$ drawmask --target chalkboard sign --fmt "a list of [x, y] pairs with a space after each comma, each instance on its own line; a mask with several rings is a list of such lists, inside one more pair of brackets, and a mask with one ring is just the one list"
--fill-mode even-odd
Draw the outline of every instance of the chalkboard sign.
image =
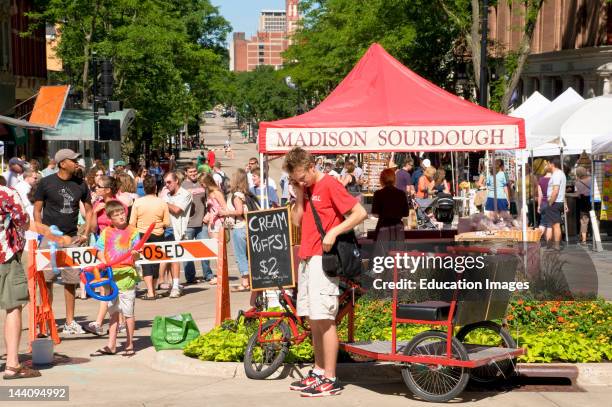
[[278, 289], [279, 284], [284, 287], [295, 287], [293, 268], [293, 255], [290, 228], [290, 215], [288, 207], [274, 209], [250, 212], [246, 213], [247, 231], [247, 247], [251, 285], [252, 290]]

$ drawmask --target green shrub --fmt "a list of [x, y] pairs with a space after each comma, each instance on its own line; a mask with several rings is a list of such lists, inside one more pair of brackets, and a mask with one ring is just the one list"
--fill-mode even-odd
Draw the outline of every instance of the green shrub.
[[[506, 319], [509, 325], [510, 332], [520, 346], [527, 348], [527, 354], [518, 358], [522, 362], [599, 362], [612, 360], [612, 305], [602, 300], [586, 302], [532, 301], [519, 299], [511, 302]], [[249, 337], [257, 331], [257, 322], [245, 323], [243, 319], [229, 329], [218, 327], [202, 335], [187, 345], [184, 350], [185, 355], [209, 361], [242, 361]], [[355, 341], [391, 340], [391, 305], [390, 301], [368, 300], [361, 298], [358, 303], [355, 318]], [[286, 363], [311, 362], [314, 356], [310, 339], [299, 345], [290, 347]], [[442, 329], [438, 326], [403, 324], [398, 326], [397, 340], [407, 341], [420, 332], [431, 329]], [[477, 343], [494, 344], [497, 338], [484, 332], [478, 332], [471, 335], [482, 335]], [[347, 337], [347, 319], [345, 318], [337, 329], [341, 340]]]

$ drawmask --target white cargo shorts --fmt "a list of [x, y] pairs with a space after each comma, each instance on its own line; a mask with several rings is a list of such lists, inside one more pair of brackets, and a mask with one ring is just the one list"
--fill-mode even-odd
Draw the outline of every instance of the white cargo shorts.
[[119, 291], [118, 295], [113, 299], [108, 302], [108, 311], [110, 315], [115, 314], [113, 313], [121, 312], [125, 317], [130, 318], [134, 316], [134, 312], [136, 293], [136, 289], [130, 289], [132, 290]]
[[313, 256], [308, 259], [300, 261], [298, 273], [297, 312], [298, 316], [305, 316], [313, 320], [335, 320], [338, 311], [339, 277], [328, 277], [322, 269], [322, 256]]

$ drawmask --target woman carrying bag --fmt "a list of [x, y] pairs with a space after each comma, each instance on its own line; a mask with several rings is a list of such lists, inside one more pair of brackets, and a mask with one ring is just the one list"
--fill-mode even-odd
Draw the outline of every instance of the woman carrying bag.
[[241, 292], [250, 290], [249, 271], [249, 267], [247, 255], [246, 226], [245, 214], [249, 211], [246, 202], [246, 197], [249, 193], [248, 188], [247, 176], [245, 170], [239, 168], [233, 175], [230, 184], [230, 193], [227, 203], [227, 209], [220, 209], [219, 214], [225, 217], [225, 226], [231, 230], [231, 239], [238, 268], [241, 278], [241, 283], [234, 291]]

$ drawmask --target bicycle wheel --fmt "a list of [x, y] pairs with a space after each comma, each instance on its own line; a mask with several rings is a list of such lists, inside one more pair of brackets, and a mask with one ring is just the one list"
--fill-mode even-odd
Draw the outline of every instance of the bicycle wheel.
[[266, 378], [275, 372], [283, 362], [288, 352], [291, 335], [290, 327], [283, 321], [279, 321], [276, 319], [267, 320], [262, 326], [261, 331], [261, 339], [271, 342], [260, 342], [258, 336], [257, 332], [252, 335], [248, 342], [243, 362], [246, 374], [248, 378], [260, 380]]
[[[459, 341], [466, 344], [470, 344], [492, 346], [508, 348], [517, 348], [516, 343], [507, 330], [497, 323], [490, 321], [482, 321], [464, 326], [460, 329], [456, 336]], [[493, 383], [500, 380], [509, 378], [514, 372], [516, 364], [516, 359], [509, 358], [471, 369], [470, 374], [471, 378], [476, 382], [481, 383]]]
[[[417, 396], [429, 402], [445, 402], [451, 400], [460, 394], [466, 386], [469, 379], [468, 369], [462, 367], [438, 365], [434, 363], [409, 363], [402, 371], [403, 380], [409, 389]], [[437, 357], [441, 359], [446, 359], [447, 333], [440, 331], [426, 331], [415, 336], [408, 344], [403, 353], [408, 356], [423, 357]], [[452, 336], [451, 349], [452, 359], [467, 360], [468, 355], [464, 347], [456, 338]]]

